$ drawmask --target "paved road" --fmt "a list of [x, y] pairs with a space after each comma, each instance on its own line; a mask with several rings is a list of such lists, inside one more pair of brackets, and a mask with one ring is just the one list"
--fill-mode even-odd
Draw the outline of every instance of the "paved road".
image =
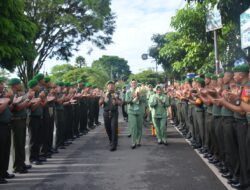
[[173, 127], [169, 127], [168, 131], [169, 137], [169, 146], [157, 145], [155, 139], [150, 136], [150, 131], [144, 127], [143, 132], [143, 139], [142, 146], [133, 150], [130, 147], [130, 140], [127, 136], [127, 123], [120, 121], [120, 133], [118, 150], [115, 152], [110, 152], [107, 140], [103, 126], [97, 128], [89, 133], [88, 135], [76, 140], [65, 150], [61, 150], [59, 154], [54, 155], [48, 162], [41, 166], [34, 166], [28, 174], [17, 175], [15, 179], [9, 181], [7, 185], [0, 185], [1, 190], [9, 189], [32, 190], [46, 190], [50, 189], [57, 190], [115, 190], [159, 190], [163, 189], [168, 190], [222, 190], [226, 189], [223, 185], [200, 158], [185, 141]]

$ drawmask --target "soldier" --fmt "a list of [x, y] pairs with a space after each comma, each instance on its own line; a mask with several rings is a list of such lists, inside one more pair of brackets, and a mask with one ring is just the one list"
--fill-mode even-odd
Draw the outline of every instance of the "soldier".
[[42, 103], [42, 96], [44, 96], [44, 93], [39, 94], [40, 90], [37, 80], [33, 79], [28, 82], [29, 92], [29, 93], [32, 98], [30, 108], [30, 120], [29, 124], [30, 142], [30, 162], [37, 165], [41, 165], [42, 164], [40, 159], [39, 158], [40, 148], [41, 142], [41, 138], [42, 124], [42, 116], [43, 112], [42, 107], [41, 101]]
[[108, 81], [106, 87], [107, 85], [107, 92], [104, 97], [101, 97], [99, 103], [100, 107], [101, 106], [103, 105], [104, 113], [103, 112], [104, 122], [105, 128], [109, 139], [110, 145], [110, 151], [114, 151], [117, 149], [118, 137], [118, 106], [121, 105], [122, 101], [119, 98], [118, 94], [115, 93], [115, 85], [113, 81]]
[[[238, 154], [239, 156], [239, 160], [238, 158], [240, 170], [239, 180], [236, 175], [234, 178], [229, 179], [229, 182], [233, 188], [245, 188], [249, 186], [250, 179], [249, 174], [247, 167], [247, 149], [248, 151], [247, 144], [247, 137], [248, 125], [244, 110], [244, 109], [241, 108], [240, 104], [243, 100], [247, 102], [246, 94], [249, 78], [248, 80], [249, 66], [247, 65], [241, 65], [234, 68], [234, 81], [240, 85], [237, 86], [233, 89], [229, 93], [225, 94], [226, 99], [222, 98], [218, 99], [217, 101], [224, 106], [229, 109], [233, 111], [234, 111], [234, 116], [235, 120], [234, 127], [234, 132], [236, 136], [237, 140], [238, 149], [234, 154]], [[237, 97], [237, 99], [234, 98]]]
[[12, 115], [10, 111], [9, 105], [10, 101], [10, 94], [8, 94], [4, 88], [4, 83], [5, 79], [2, 77], [0, 77], [0, 184], [4, 184], [8, 182], [6, 179], [9, 179], [15, 177], [14, 175], [7, 172], [9, 164], [10, 149], [11, 141], [11, 129], [10, 124]]
[[27, 109], [30, 105], [29, 101], [31, 100], [29, 99], [28, 99], [24, 93], [21, 83], [20, 79], [16, 78], [13, 78], [8, 81], [8, 85], [12, 88], [13, 94], [11, 98], [13, 102], [11, 112], [12, 110], [13, 115], [11, 123], [12, 132], [13, 136], [14, 154], [14, 161], [13, 168], [15, 173], [28, 173], [27, 169], [31, 169], [31, 165], [26, 165], [25, 162], [25, 154], [26, 132], [26, 127], [27, 113]]
[[125, 100], [128, 105], [128, 121], [129, 131], [132, 137], [132, 143], [131, 148], [135, 150], [136, 146], [141, 146], [140, 142], [141, 138], [141, 133], [143, 121], [143, 119], [142, 115], [144, 115], [145, 108], [144, 106], [144, 102], [146, 101], [145, 97], [140, 95], [140, 91], [137, 88], [137, 81], [134, 79], [132, 79], [131, 84], [131, 89], [126, 93], [126, 97]]
[[167, 113], [167, 107], [170, 106], [170, 102], [168, 97], [164, 94], [163, 93], [162, 87], [158, 85], [157, 87], [156, 85], [156, 94], [152, 95], [149, 100], [149, 104], [151, 108], [152, 112], [152, 118], [154, 126], [156, 129], [156, 133], [158, 144], [161, 144], [168, 145], [166, 131]]

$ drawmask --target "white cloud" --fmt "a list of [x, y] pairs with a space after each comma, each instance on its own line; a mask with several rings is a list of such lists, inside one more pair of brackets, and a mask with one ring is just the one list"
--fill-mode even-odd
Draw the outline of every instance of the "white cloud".
[[[72, 59], [73, 63], [76, 56], [81, 55], [85, 57], [89, 66], [93, 60], [97, 60], [99, 58], [103, 55], [116, 55], [123, 58], [127, 60], [133, 73], [140, 71], [141, 69], [145, 69], [149, 67], [155, 67], [155, 65], [151, 60], [143, 61], [141, 58], [141, 54], [147, 52], [148, 49], [152, 44], [151, 38], [153, 34], [158, 33], [164, 33], [171, 30], [170, 25], [171, 17], [175, 15], [177, 9], [182, 8], [185, 4], [185, 0], [113, 0], [111, 6], [113, 11], [116, 13], [117, 17], [116, 23], [117, 27], [113, 39], [114, 43], [108, 46], [106, 50], [100, 50], [89, 43], [85, 43], [81, 46], [80, 51], [75, 53], [75, 55]], [[52, 66], [62, 63], [61, 61], [57, 61], [53, 59], [54, 60], [47, 60], [45, 66], [45, 70], [49, 72]], [[94, 49], [91, 55], [87, 55], [87, 52], [90, 47]]]

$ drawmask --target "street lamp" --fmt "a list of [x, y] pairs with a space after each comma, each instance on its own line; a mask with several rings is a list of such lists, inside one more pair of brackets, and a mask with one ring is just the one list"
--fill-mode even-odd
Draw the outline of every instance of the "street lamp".
[[[149, 59], [149, 55], [145, 53], [144, 52], [141, 56], [142, 60], [148, 60]], [[153, 62], [154, 60], [156, 64], [155, 68], [156, 73], [157, 71], [157, 62], [152, 58], [151, 58]]]

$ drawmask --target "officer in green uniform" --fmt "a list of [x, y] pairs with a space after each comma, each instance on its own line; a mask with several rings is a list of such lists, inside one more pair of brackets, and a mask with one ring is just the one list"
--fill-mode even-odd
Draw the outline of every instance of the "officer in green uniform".
[[33, 79], [28, 82], [29, 92], [30, 94], [34, 94], [34, 97], [32, 101], [31, 99], [30, 112], [29, 132], [30, 134], [30, 162], [34, 164], [38, 165], [42, 164], [40, 158], [39, 160], [40, 147], [41, 143], [41, 139], [42, 123], [42, 116], [43, 112], [41, 102], [40, 93], [39, 95], [40, 89], [37, 80]]
[[19, 173], [28, 173], [27, 168], [28, 168], [32, 167], [25, 164], [25, 154], [26, 132], [26, 128], [27, 110], [28, 106], [29, 108], [29, 103], [30, 99], [27, 98], [23, 91], [20, 79], [16, 78], [13, 78], [8, 81], [8, 85], [11, 87], [13, 94], [11, 98], [13, 103], [12, 110], [13, 117], [12, 118], [11, 125], [13, 137], [14, 157], [14, 162], [13, 166], [14, 172]]
[[150, 97], [149, 104], [151, 108], [152, 112], [152, 118], [154, 126], [156, 129], [156, 133], [158, 144], [162, 144], [168, 145], [166, 131], [167, 113], [167, 107], [170, 106], [170, 102], [168, 97], [164, 94], [161, 86], [157, 85], [156, 88], [156, 94], [155, 94]]
[[4, 89], [4, 85], [5, 79], [2, 77], [0, 77], [0, 102], [1, 100], [0, 107], [0, 184], [4, 184], [8, 182], [6, 179], [12, 178], [15, 176], [14, 175], [7, 172], [9, 164], [10, 149], [11, 141], [11, 129], [10, 125], [12, 114], [9, 107], [10, 99], [8, 95], [7, 97], [7, 93]]
[[126, 104], [125, 100], [126, 92], [127, 90], [125, 85], [122, 90], [122, 102], [123, 100], [122, 107], [122, 112], [124, 120], [124, 121], [128, 121], [127, 107]]
[[56, 148], [65, 149], [64, 142], [64, 133], [65, 129], [64, 116], [64, 109], [63, 104], [65, 97], [65, 96], [62, 91], [62, 86], [63, 88], [64, 83], [60, 81], [57, 81], [56, 84], [56, 99], [57, 97], [55, 104], [55, 115], [56, 133]]
[[115, 94], [115, 85], [113, 81], [108, 81], [106, 85], [108, 90], [104, 97], [101, 97], [99, 103], [100, 106], [103, 106], [103, 110], [104, 110], [103, 114], [104, 120], [105, 129], [109, 139], [110, 145], [110, 151], [115, 151], [117, 147], [118, 141], [118, 105], [121, 105], [121, 99], [120, 101], [119, 96], [116, 92]]
[[128, 121], [129, 131], [132, 137], [132, 143], [131, 148], [133, 149], [137, 147], [135, 146], [141, 146], [140, 142], [141, 138], [141, 134], [142, 126], [143, 122], [142, 115], [144, 112], [145, 107], [143, 107], [145, 101], [141, 95], [140, 97], [140, 92], [136, 90], [137, 86], [137, 82], [134, 78], [131, 82], [131, 86], [130, 90], [126, 93], [126, 97], [125, 100], [128, 105]]
[[89, 90], [90, 84], [88, 83], [82, 83], [78, 85], [81, 90], [82, 96], [80, 99], [80, 130], [81, 134], [87, 134], [89, 130], [88, 129], [87, 127], [88, 125], [89, 109], [90, 103], [89, 104], [90, 99]]
[[150, 83], [148, 86], [148, 89], [149, 87], [147, 94], [146, 99], [147, 97], [148, 109], [149, 114], [148, 115], [150, 124], [152, 124], [152, 115], [151, 108], [149, 103], [150, 97], [154, 95], [155, 93], [153, 89], [153, 87]]
[[234, 111], [234, 117], [235, 121], [234, 126], [234, 135], [235, 133], [237, 139], [238, 151], [235, 150], [235, 154], [239, 154], [239, 171], [240, 169], [239, 176], [239, 181], [237, 178], [238, 176], [234, 176], [234, 178], [230, 179], [229, 182], [233, 188], [245, 188], [249, 186], [249, 178], [250, 180], [249, 173], [247, 167], [247, 149], [248, 151], [247, 142], [247, 138], [248, 124], [244, 110], [242, 109], [240, 105], [241, 101], [245, 101], [246, 87], [248, 86], [248, 82], [249, 66], [247, 65], [239, 65], [241, 66], [236, 66], [234, 69], [234, 79], [238, 85], [235, 89], [230, 90], [237, 95], [240, 98], [236, 100], [238, 101], [232, 101], [232, 94], [228, 94], [228, 96], [227, 100], [223, 99], [218, 100], [222, 105], [231, 110]]

